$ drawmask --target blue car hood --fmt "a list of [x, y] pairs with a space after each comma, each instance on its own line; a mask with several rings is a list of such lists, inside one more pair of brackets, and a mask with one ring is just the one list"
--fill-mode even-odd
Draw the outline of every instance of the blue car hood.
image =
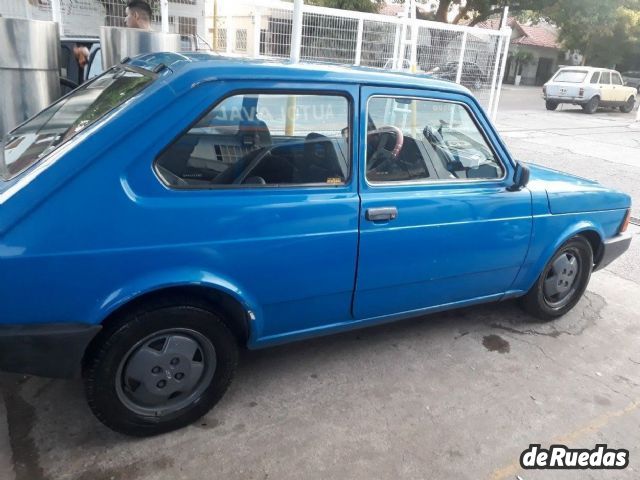
[[527, 164], [530, 170], [530, 179], [529, 188], [537, 190], [545, 190], [547, 195], [550, 213], [557, 214], [629, 208], [631, 203], [630, 197], [625, 194], [603, 186], [596, 181], [533, 164]]

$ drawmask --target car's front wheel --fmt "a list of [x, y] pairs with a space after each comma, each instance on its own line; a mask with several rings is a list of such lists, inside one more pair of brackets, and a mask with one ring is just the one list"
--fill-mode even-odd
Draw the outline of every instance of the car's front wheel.
[[593, 265], [593, 252], [590, 244], [583, 236], [576, 236], [568, 241], [559, 248], [546, 265], [536, 282], [526, 295], [522, 299], [522, 307], [529, 313], [543, 320], [550, 320], [562, 316], [574, 307], [581, 297], [585, 290], [589, 281]]
[[588, 114], [592, 114], [596, 112], [598, 108], [599, 104], [599, 97], [595, 96], [596, 97], [591, 98], [587, 103], [582, 105], [582, 108], [584, 112]]
[[209, 411], [221, 398], [230, 384], [237, 364], [238, 348], [235, 338], [218, 316], [202, 306], [190, 305], [175, 305], [133, 312], [120, 318], [115, 324], [106, 327], [87, 354], [84, 371], [85, 389], [89, 406], [98, 419], [111, 429], [131, 436], [149, 436], [171, 431], [188, 425]]
[[629, 113], [633, 110], [635, 103], [635, 97], [631, 96], [624, 105], [620, 106], [620, 111], [624, 113]]
[[558, 106], [558, 102], [547, 100], [545, 103], [546, 109], [551, 111], [555, 111], [556, 110]]

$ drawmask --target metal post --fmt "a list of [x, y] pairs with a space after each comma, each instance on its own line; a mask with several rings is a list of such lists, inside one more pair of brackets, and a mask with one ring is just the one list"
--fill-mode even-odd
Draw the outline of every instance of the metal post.
[[61, 38], [63, 35], [62, 14], [61, 9], [61, 4], [60, 0], [51, 0], [51, 4], [52, 20], [58, 24], [59, 32]]
[[392, 69], [396, 70], [397, 66], [397, 60], [399, 53], [400, 34], [401, 28], [400, 24], [397, 24], [396, 27], [395, 37], [394, 42], [394, 46], [392, 64]]
[[496, 96], [493, 106], [493, 111], [490, 115], [490, 117], [494, 123], [497, 117], [497, 112], [500, 98], [502, 82], [503, 82], [510, 41], [511, 34], [511, 30], [509, 27], [505, 27], [501, 30], [504, 32], [505, 43], [505, 47], [503, 52], [498, 80]]
[[161, 16], [161, 23], [162, 33], [169, 33], [169, 9], [168, 0], [161, 0], [160, 4]]
[[396, 57], [395, 62], [394, 69], [398, 70], [402, 70], [404, 66], [404, 59], [406, 48], [406, 38], [407, 28], [409, 20], [410, 10], [410, 1], [405, 1], [405, 12], [404, 17], [402, 20], [401, 32], [399, 48], [398, 56]]
[[361, 61], [362, 44], [363, 36], [363, 25], [364, 21], [361, 17], [358, 21], [357, 33], [356, 46], [354, 65], [359, 66]]
[[412, 7], [411, 11], [412, 15], [411, 34], [411, 56], [410, 60], [412, 73], [415, 73], [417, 70], [417, 49], [418, 31], [417, 12], [417, 8], [416, 1], [412, 0]]
[[294, 0], [292, 25], [290, 61], [297, 64], [300, 60], [303, 19], [303, 8], [304, 4], [303, 0]]
[[253, 25], [253, 57], [257, 59], [260, 55], [260, 46], [261, 24], [261, 16], [258, 12], [254, 12], [253, 19], [254, 24]]
[[212, 31], [213, 37], [212, 41], [213, 51], [217, 53], [218, 47], [218, 5], [217, 0], [213, 0], [213, 27]]
[[463, 67], [464, 55], [466, 47], [467, 37], [467, 31], [464, 31], [462, 36], [460, 52], [459, 57], [459, 62], [457, 71], [456, 76], [456, 83], [460, 85], [462, 72]]
[[295, 121], [297, 105], [297, 97], [294, 95], [288, 95], [287, 100], [286, 106], [285, 129], [285, 135], [290, 137], [294, 135], [295, 131]]
[[500, 35], [498, 42], [494, 64], [491, 86], [489, 104], [487, 109], [488, 113], [492, 111], [493, 102], [495, 94], [495, 89], [498, 70], [500, 55], [502, 49], [503, 37], [504, 36]]
[[226, 53], [228, 54], [232, 53], [235, 42], [235, 32], [232, 27], [233, 21], [233, 15], [227, 15], [226, 20]]
[[505, 42], [505, 52], [508, 50], [508, 46], [510, 41], [510, 35], [508, 38], [503, 35], [503, 31], [502, 29], [506, 26], [508, 14], [508, 6], [506, 6], [503, 11], [503, 14], [501, 18], [501, 35], [498, 42], [498, 46], [496, 54], [494, 69], [492, 80], [488, 110], [489, 116], [491, 117], [494, 104], [494, 100], [496, 91], [496, 81], [498, 66], [500, 63], [500, 56], [502, 49], [502, 43]]

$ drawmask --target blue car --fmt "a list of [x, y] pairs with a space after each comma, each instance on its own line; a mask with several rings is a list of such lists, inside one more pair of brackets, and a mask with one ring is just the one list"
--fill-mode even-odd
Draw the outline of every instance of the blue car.
[[360, 69], [247, 61], [200, 54], [155, 54], [127, 60], [80, 87], [9, 133], [3, 140], [0, 189], [0, 370], [55, 377], [82, 376], [91, 411], [108, 427], [129, 435], [148, 436], [180, 428], [201, 417], [223, 396], [234, 375], [240, 347], [258, 348], [453, 308], [520, 297], [525, 310], [542, 319], [555, 319], [573, 308], [584, 292], [592, 272], [609, 264], [629, 247], [630, 197], [589, 180], [515, 161], [467, 88], [421, 76]]

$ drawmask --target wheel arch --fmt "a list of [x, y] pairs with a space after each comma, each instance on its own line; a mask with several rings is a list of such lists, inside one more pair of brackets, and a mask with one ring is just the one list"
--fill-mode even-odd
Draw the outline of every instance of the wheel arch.
[[165, 272], [138, 280], [127, 286], [112, 291], [91, 314], [90, 323], [99, 324], [104, 328], [125, 314], [143, 308], [147, 305], [193, 304], [202, 306], [220, 314], [224, 322], [242, 345], [246, 345], [253, 332], [254, 322], [262, 316], [258, 303], [238, 285], [217, 275], [206, 274], [200, 271], [183, 272]]
[[593, 255], [594, 265], [596, 265], [602, 254], [602, 247], [605, 236], [603, 230], [596, 224], [590, 221], [585, 220], [572, 225], [568, 227], [558, 236], [556, 241], [548, 245], [532, 263], [527, 276], [523, 290], [528, 291], [534, 284], [551, 258], [562, 245], [572, 238], [580, 236], [586, 239], [589, 243], [593, 251]]

